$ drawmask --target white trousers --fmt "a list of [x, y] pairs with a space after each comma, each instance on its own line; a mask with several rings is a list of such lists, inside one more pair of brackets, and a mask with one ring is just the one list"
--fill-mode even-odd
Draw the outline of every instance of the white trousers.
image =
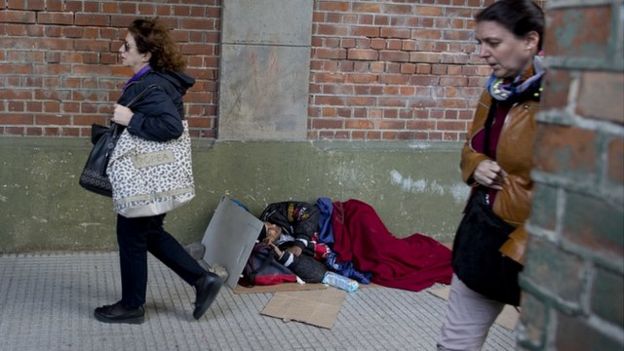
[[502, 310], [505, 304], [488, 298], [470, 289], [453, 273], [447, 308], [446, 320], [442, 326], [441, 333], [437, 346], [439, 351], [479, 351], [484, 343], [490, 328]]

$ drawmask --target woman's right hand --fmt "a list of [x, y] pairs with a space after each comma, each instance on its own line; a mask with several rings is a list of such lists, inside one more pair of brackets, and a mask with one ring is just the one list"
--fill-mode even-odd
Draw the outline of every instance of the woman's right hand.
[[497, 162], [490, 160], [482, 160], [478, 165], [473, 174], [473, 177], [476, 182], [481, 185], [498, 190], [502, 190], [502, 185], [504, 181], [504, 178], [507, 174], [498, 164]]

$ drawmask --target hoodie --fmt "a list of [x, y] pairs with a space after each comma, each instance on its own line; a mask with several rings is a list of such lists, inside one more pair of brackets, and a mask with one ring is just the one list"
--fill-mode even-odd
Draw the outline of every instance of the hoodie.
[[151, 71], [139, 79], [127, 85], [117, 103], [125, 106], [136, 97], [143, 93], [142, 97], [134, 102], [131, 107], [133, 115], [127, 128], [129, 133], [148, 140], [163, 142], [177, 138], [183, 133], [183, 126], [182, 121], [184, 117], [183, 97], [186, 92], [196, 82], [193, 78], [181, 72], [159, 72]]

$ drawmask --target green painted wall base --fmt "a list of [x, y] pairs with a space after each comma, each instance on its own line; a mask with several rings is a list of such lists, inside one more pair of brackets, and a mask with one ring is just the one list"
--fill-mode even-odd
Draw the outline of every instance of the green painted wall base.
[[[343, 201], [354, 197], [368, 203], [376, 209], [390, 231], [401, 238], [417, 231], [445, 242], [451, 241], [469, 190], [461, 181], [458, 168], [460, 145], [456, 143], [312, 142], [215, 142], [194, 139], [194, 168], [197, 196], [190, 204], [167, 215], [166, 228], [184, 244], [201, 239], [221, 196], [226, 195], [244, 202], [257, 216], [267, 203], [292, 199], [312, 202], [321, 196]], [[0, 137], [0, 253], [61, 250], [108, 250], [116, 247], [115, 218], [110, 199], [87, 192], [78, 185], [78, 178], [90, 149], [90, 143], [85, 139], [33, 138]]]

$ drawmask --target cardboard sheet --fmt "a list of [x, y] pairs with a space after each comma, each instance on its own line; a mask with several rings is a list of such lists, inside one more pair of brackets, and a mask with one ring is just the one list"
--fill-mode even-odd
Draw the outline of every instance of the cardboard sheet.
[[[495, 323], [500, 325], [505, 328], [512, 331], [515, 327], [519, 318], [519, 314], [513, 306], [506, 305], [496, 320]], [[447, 286], [439, 288], [432, 288], [428, 289], [428, 292], [436, 296], [443, 298], [444, 300], [448, 300], [450, 290], [450, 286]]]
[[296, 321], [328, 329], [332, 328], [337, 318], [347, 293], [343, 291], [330, 287], [321, 291], [278, 292], [272, 298], [261, 312], [261, 314], [282, 319], [286, 321]]
[[236, 287], [237, 283], [262, 227], [263, 223], [250, 213], [230, 199], [224, 196], [222, 197], [208, 226], [201, 242], [205, 248], [203, 259], [209, 265], [219, 265], [225, 267], [228, 273], [228, 278], [225, 283], [232, 289]]

